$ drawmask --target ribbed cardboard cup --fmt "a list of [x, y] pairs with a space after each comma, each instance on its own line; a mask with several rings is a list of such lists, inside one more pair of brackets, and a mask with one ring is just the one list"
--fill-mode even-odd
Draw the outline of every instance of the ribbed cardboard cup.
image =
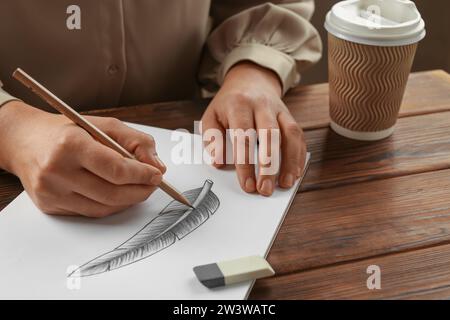
[[384, 139], [392, 134], [397, 121], [400, 108], [418, 44], [414, 44], [399, 46], [375, 46], [356, 43], [341, 39], [329, 33], [328, 37], [329, 57], [328, 55], [330, 113], [332, 129], [339, 134], [352, 139], [370, 141]]
[[329, 89], [331, 128], [340, 135], [357, 140], [372, 141], [384, 139], [393, 133], [418, 44], [426, 36], [425, 23], [413, 1], [407, 0], [345, 0], [335, 4], [327, 14], [324, 27], [328, 30], [328, 43]]

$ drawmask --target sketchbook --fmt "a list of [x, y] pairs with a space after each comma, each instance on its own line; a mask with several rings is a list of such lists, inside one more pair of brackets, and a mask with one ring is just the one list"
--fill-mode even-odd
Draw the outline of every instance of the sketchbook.
[[[168, 167], [165, 179], [174, 183], [194, 205], [195, 210], [174, 201], [159, 189], [146, 201], [111, 217], [100, 219], [91, 219], [80, 217], [49, 216], [39, 211], [25, 192], [20, 195], [0, 213], [0, 299], [246, 299], [253, 285], [251, 281], [231, 286], [214, 289], [205, 288], [196, 278], [193, 270], [195, 266], [252, 255], [266, 256], [301, 181], [289, 190], [277, 189], [270, 198], [243, 192], [240, 188], [234, 170], [218, 170], [206, 164], [184, 164], [174, 163], [171, 153], [178, 142], [173, 140], [172, 131], [134, 124], [127, 124], [153, 136], [157, 142], [158, 154]], [[201, 143], [201, 136], [185, 133], [178, 133], [193, 138], [193, 145]]]

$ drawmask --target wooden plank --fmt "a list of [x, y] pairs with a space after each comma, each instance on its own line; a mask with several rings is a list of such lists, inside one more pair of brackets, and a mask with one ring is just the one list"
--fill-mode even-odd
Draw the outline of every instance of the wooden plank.
[[16, 197], [24, 190], [21, 184], [19, 179], [11, 174], [7, 173], [3, 171], [0, 171], [0, 211], [9, 204]]
[[200, 120], [206, 107], [208, 106], [209, 100], [205, 99], [204, 100], [168, 102], [145, 105], [133, 106], [109, 109], [97, 110], [83, 112], [83, 114], [112, 117], [125, 121], [175, 130], [181, 128], [189, 130], [192, 132], [194, 123], [194, 121]]
[[394, 135], [382, 141], [368, 143], [355, 141], [341, 137], [328, 128], [309, 131], [305, 133], [308, 148], [312, 155], [312, 163], [302, 186], [303, 191], [320, 189], [358, 182], [450, 168], [450, 111], [432, 114], [403, 118], [399, 120]]
[[[434, 74], [433, 75], [438, 77], [445, 81], [445, 82], [450, 83], [450, 74], [444, 70], [432, 70], [434, 71], [429, 71]], [[450, 59], [450, 56], [449, 57]]]
[[351, 260], [414, 249], [450, 241], [450, 169], [433, 172], [361, 183], [304, 193], [296, 196], [290, 210], [273, 246], [268, 259], [278, 273], [283, 274]]
[[[210, 100], [199, 100], [197, 101], [182, 101], [109, 109], [91, 111], [87, 114], [116, 117], [122, 120], [172, 129], [183, 128], [192, 130], [194, 121], [200, 119]], [[442, 70], [415, 73], [411, 74], [400, 113], [402, 117], [444, 111], [450, 111], [450, 75]], [[291, 90], [284, 99], [295, 118], [305, 130], [323, 128], [329, 125], [328, 106], [328, 83], [308, 86], [299, 86]]]
[[[437, 112], [442, 111], [450, 111], [450, 75], [444, 71], [440, 70], [429, 71], [416, 73], [411, 74], [408, 83], [400, 112], [400, 117], [404, 117]], [[319, 84], [321, 85], [303, 86], [299, 86], [291, 90], [285, 98], [285, 102], [296, 120], [300, 123], [304, 130], [308, 130], [327, 127], [329, 124], [328, 89], [328, 84]]]
[[[447, 244], [403, 253], [390, 255], [318, 269], [265, 279], [257, 281], [249, 299], [450, 299], [450, 245]], [[369, 265], [376, 265], [380, 267], [381, 275], [381, 290], [368, 290], [366, 282], [369, 276], [366, 271]]]

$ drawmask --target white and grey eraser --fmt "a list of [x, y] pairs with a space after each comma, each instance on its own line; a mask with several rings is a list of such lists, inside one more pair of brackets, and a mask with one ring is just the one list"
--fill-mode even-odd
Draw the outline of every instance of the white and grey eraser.
[[250, 256], [231, 260], [208, 264], [194, 267], [193, 270], [200, 282], [208, 288], [213, 288], [256, 279], [273, 276], [275, 273], [269, 263], [263, 258], [259, 256]]

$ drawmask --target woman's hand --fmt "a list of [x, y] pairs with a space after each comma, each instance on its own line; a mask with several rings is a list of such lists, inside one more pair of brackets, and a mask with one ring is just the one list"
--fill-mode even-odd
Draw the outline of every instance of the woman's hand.
[[[219, 129], [224, 133], [226, 129], [256, 129], [260, 135], [260, 129], [279, 129], [281, 140], [281, 150], [269, 150], [268, 157], [281, 156], [281, 165], [278, 185], [284, 188], [289, 188], [293, 186], [296, 179], [300, 177], [303, 171], [306, 154], [306, 148], [302, 130], [293, 118], [280, 97], [282, 92], [280, 83], [276, 74], [269, 70], [250, 63], [245, 62], [236, 65], [229, 71], [221, 88], [205, 112], [202, 119], [202, 133], [211, 128]], [[240, 185], [245, 192], [256, 192], [269, 197], [273, 192], [276, 182], [277, 174], [260, 175], [256, 182], [254, 165], [250, 163], [248, 155], [254, 150], [246, 151], [245, 164], [236, 163], [236, 142], [233, 147], [234, 153], [235, 165]], [[225, 161], [226, 157], [224, 149], [215, 151], [213, 155], [215, 167], [221, 167]], [[259, 159], [263, 156], [259, 147]], [[259, 170], [263, 169], [261, 164]]]
[[1, 144], [0, 157], [0, 165], [18, 176], [26, 190], [36, 205], [43, 211], [50, 214], [76, 215], [78, 214], [91, 217], [104, 217], [147, 199], [161, 182], [165, 167], [156, 155], [155, 144], [152, 137], [128, 127], [117, 119], [112, 118], [86, 117], [93, 123], [133, 154], [142, 162], [126, 159], [118, 153], [94, 140], [88, 133], [63, 116], [50, 114], [31, 107], [21, 102], [9, 102], [0, 109]]

